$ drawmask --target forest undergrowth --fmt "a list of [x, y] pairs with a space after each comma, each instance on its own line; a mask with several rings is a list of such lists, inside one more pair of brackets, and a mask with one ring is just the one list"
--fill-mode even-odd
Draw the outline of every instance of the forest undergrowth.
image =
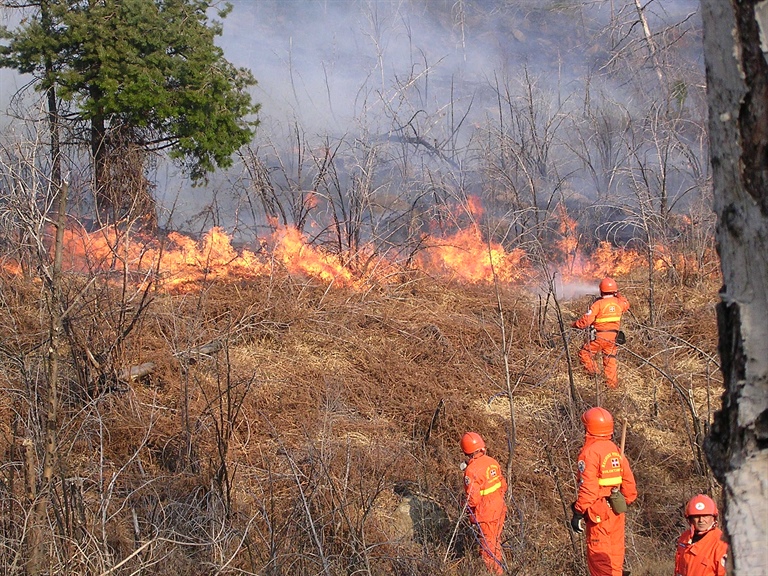
[[[505, 550], [509, 575], [585, 575], [584, 539], [569, 530], [570, 503], [576, 498], [575, 459], [584, 436], [579, 414], [598, 403], [613, 412], [618, 436], [626, 419], [626, 448], [641, 494], [627, 514], [627, 567], [634, 576], [671, 574], [675, 540], [684, 527], [681, 507], [696, 492], [719, 495], [700, 448], [722, 392], [715, 311], [718, 277], [683, 282], [658, 272], [650, 299], [647, 271], [616, 279], [632, 306], [622, 325], [629, 338], [619, 353], [619, 388], [612, 390], [581, 372], [576, 354], [584, 336], [569, 323], [587, 309], [592, 297], [557, 301], [551, 292], [523, 286], [458, 284], [415, 273], [395, 285], [343, 288], [277, 274], [246, 282], [211, 283], [184, 294], [148, 292], [133, 300], [113, 284], [68, 276], [63, 294], [73, 303], [66, 322], [54, 480], [42, 535], [51, 574], [468, 575], [482, 573], [467, 520], [462, 514], [461, 434], [470, 430], [481, 433], [509, 479]], [[2, 438], [0, 563], [4, 574], [23, 574], [31, 510], [36, 502], [44, 415], [34, 400], [40, 394], [46, 326], [40, 284], [21, 275], [3, 273], [0, 305]]]

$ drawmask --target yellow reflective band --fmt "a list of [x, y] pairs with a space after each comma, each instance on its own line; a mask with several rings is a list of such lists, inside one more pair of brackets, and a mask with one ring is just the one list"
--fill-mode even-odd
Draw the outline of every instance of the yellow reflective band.
[[480, 495], [483, 496], [494, 492], [501, 487], [501, 482], [499, 481], [498, 483], [493, 486], [487, 488], [482, 490], [480, 490]]
[[618, 322], [620, 321], [621, 317], [622, 316], [614, 316], [610, 317], [605, 317], [595, 318], [594, 323]]
[[597, 483], [601, 486], [614, 486], [621, 485], [622, 481], [622, 477], [616, 477], [612, 478], [600, 478]]

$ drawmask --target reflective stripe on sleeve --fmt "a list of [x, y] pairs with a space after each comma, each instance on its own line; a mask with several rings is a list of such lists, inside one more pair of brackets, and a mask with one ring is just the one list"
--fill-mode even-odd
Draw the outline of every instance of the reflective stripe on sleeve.
[[494, 485], [484, 489], [480, 490], [480, 495], [483, 496], [494, 492], [500, 488], [501, 487], [501, 483], [500, 481]]

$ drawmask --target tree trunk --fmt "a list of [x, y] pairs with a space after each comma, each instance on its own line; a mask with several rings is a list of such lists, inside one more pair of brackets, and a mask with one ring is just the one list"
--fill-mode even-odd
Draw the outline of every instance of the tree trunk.
[[42, 403], [44, 416], [43, 421], [43, 466], [38, 495], [33, 510], [27, 540], [27, 549], [28, 559], [25, 570], [28, 576], [34, 576], [43, 572], [43, 559], [47, 556], [43, 543], [47, 513], [53, 487], [53, 479], [57, 467], [58, 443], [58, 405], [59, 362], [61, 355], [64, 316], [62, 310], [60, 279], [64, 244], [63, 240], [66, 221], [66, 207], [68, 192], [68, 187], [65, 182], [58, 191], [58, 213], [55, 225], [56, 234], [53, 249], [53, 262], [46, 278], [47, 282], [46, 300], [49, 318], [49, 338], [47, 354], [47, 377], [45, 394]]
[[717, 241], [723, 276], [723, 284], [718, 312], [719, 348], [725, 385], [722, 409], [716, 413], [711, 433], [705, 444], [708, 459], [715, 475], [725, 488], [724, 525], [730, 540], [734, 574], [749, 575], [764, 573], [766, 566], [766, 535], [768, 531], [768, 350], [768, 144], [768, 75], [767, 46], [760, 46], [761, 27], [764, 42], [768, 42], [768, 2], [702, 0], [705, 58], [707, 75], [711, 158], [716, 212], [718, 216]]
[[[62, 181], [60, 141], [60, 129], [56, 90], [53, 81], [53, 65], [48, 57], [45, 64], [46, 74], [49, 85], [46, 91], [51, 149], [51, 186], [55, 195], [56, 216], [55, 227], [54, 256], [47, 279], [47, 300], [49, 316], [49, 336], [47, 360], [47, 389], [41, 404], [43, 408], [43, 469], [38, 493], [34, 473], [28, 475], [28, 495], [35, 498], [28, 531], [25, 537], [27, 551], [26, 574], [34, 576], [42, 572], [45, 555], [44, 542], [45, 522], [56, 464], [58, 417], [58, 375], [62, 328], [60, 293], [60, 275], [62, 263], [64, 230], [66, 222], [66, 212], [68, 188]], [[41, 3], [42, 21], [46, 29], [52, 28], [47, 3]], [[32, 462], [33, 445], [30, 441], [25, 452], [28, 462]]]
[[[51, 150], [51, 182], [57, 194], [61, 193], [62, 179], [60, 135], [60, 126], [57, 102], [56, 88], [52, 86], [47, 89], [48, 115], [50, 128]], [[48, 64], [51, 71], [52, 69], [52, 64]]]
[[[91, 134], [90, 140], [93, 170], [93, 187], [97, 213], [103, 216], [109, 215], [112, 206], [111, 200], [106, 190], [107, 178], [106, 172], [107, 156], [107, 152], [105, 142], [106, 131], [104, 117], [100, 115], [91, 119]], [[93, 99], [97, 96], [91, 96]]]

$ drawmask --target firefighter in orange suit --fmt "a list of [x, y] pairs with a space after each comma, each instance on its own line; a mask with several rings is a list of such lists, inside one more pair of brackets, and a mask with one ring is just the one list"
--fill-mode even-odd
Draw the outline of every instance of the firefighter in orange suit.
[[598, 352], [602, 353], [604, 370], [607, 387], [616, 388], [618, 383], [617, 370], [617, 351], [616, 338], [620, 329], [621, 315], [628, 310], [630, 305], [627, 299], [619, 293], [616, 282], [611, 278], [606, 277], [600, 283], [601, 298], [595, 301], [587, 312], [578, 319], [572, 323], [572, 327], [583, 329], [590, 328], [589, 337], [579, 352], [579, 360], [588, 374], [595, 375], [600, 372], [594, 358]]
[[501, 537], [507, 511], [505, 496], [508, 484], [502, 474], [499, 463], [493, 458], [487, 455], [485, 442], [480, 435], [474, 432], [466, 432], [461, 439], [460, 445], [468, 460], [463, 466], [464, 474], [464, 485], [466, 496], [466, 505], [470, 520], [476, 527], [480, 548], [480, 553], [489, 572], [493, 574], [503, 574], [504, 562], [501, 543]]
[[578, 492], [576, 501], [572, 505], [573, 515], [571, 526], [574, 531], [580, 533], [585, 532], [587, 549], [587, 566], [591, 576], [622, 576], [625, 551], [625, 517], [626, 505], [632, 503], [637, 497], [636, 483], [628, 461], [611, 439], [614, 426], [613, 416], [602, 407], [594, 407], [583, 413], [582, 419], [586, 432], [584, 444], [578, 456]]
[[678, 538], [675, 561], [675, 576], [725, 576], [728, 545], [723, 539], [723, 534], [717, 525], [718, 511], [715, 502], [709, 497], [703, 494], [699, 494], [690, 499], [686, 506], [685, 515], [690, 524], [690, 529], [686, 531]]

